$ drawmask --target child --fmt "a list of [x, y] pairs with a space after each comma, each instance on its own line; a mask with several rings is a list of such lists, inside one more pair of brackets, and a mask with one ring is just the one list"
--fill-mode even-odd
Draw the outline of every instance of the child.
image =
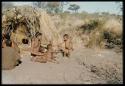
[[52, 44], [48, 44], [47, 47], [46, 55], [47, 57], [47, 61], [53, 62], [56, 63], [60, 63], [58, 62], [57, 62], [55, 58], [56, 58], [54, 54], [57, 53], [57, 52], [53, 50]]
[[40, 40], [42, 36], [42, 33], [36, 32], [36, 33], [32, 40], [31, 41], [31, 57], [32, 55], [31, 61], [39, 62], [44, 63], [46, 63], [46, 58], [44, 57], [46, 57], [44, 53], [42, 53], [39, 51], [41, 42], [41, 40]]
[[63, 54], [63, 56], [65, 56], [69, 57], [71, 52], [72, 49], [73, 51], [73, 44], [71, 40], [71, 39], [68, 34], [64, 34], [63, 38], [64, 40], [62, 44], [62, 49], [61, 50]]

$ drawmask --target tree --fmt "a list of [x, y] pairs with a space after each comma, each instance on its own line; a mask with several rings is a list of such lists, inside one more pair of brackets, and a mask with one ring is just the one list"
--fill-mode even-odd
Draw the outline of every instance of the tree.
[[49, 13], [58, 13], [63, 12], [63, 6], [68, 4], [68, 2], [33, 2], [33, 6], [36, 7], [37, 7], [41, 8], [45, 10]]
[[102, 12], [101, 14], [105, 16], [111, 15], [108, 13], [110, 12]]
[[46, 6], [46, 10], [50, 13], [59, 13], [60, 11], [60, 2], [48, 2]]
[[60, 2], [61, 13], [62, 12], [63, 12], [64, 5], [68, 5], [70, 3], [66, 2]]
[[36, 7], [42, 8], [41, 7], [41, 2], [33, 2], [33, 6]]
[[74, 13], [78, 12], [78, 11], [80, 8], [80, 6], [76, 4], [71, 4], [69, 8], [67, 9], [74, 11]]
[[68, 9], [74, 11], [74, 8], [70, 6]]
[[59, 10], [60, 3], [58, 2], [33, 2], [33, 6], [36, 7], [41, 8], [45, 10], [49, 13], [58, 13], [60, 9]]
[[75, 8], [75, 12], [79, 13], [78, 12], [78, 11], [80, 8], [80, 6], [78, 5], [77, 4]]
[[36, 7], [44, 9], [46, 9], [48, 2], [33, 2], [33, 6]]

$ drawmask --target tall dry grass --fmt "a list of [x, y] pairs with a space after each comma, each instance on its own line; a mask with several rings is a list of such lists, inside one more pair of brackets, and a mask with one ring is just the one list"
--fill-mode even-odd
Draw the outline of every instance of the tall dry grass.
[[[64, 13], [63, 14], [57, 15], [55, 16], [56, 22], [57, 23], [55, 23], [58, 28], [59, 32], [61, 36], [65, 33], [67, 33], [71, 36], [73, 37], [74, 44], [76, 44], [76, 46], [80, 45], [92, 48], [106, 48], [106, 44], [108, 43], [107, 40], [115, 41], [112, 43], [115, 45], [118, 43], [115, 43], [117, 39], [122, 38], [121, 35], [122, 37], [122, 23], [117, 19], [117, 15], [116, 17], [114, 16], [109, 15], [105, 16], [107, 15], [102, 16], [93, 14], [88, 14], [84, 15], [88, 17], [86, 17], [82, 16], [85, 14], [76, 14], [78, 15], [74, 14]], [[120, 39], [119, 41], [121, 41]], [[106, 35], [107, 34], [109, 35]], [[106, 38], [107, 37], [109, 38]]]
[[[116, 20], [115, 19], [113, 20], [110, 19], [106, 21], [105, 20], [101, 20], [97, 19], [99, 20], [92, 20], [92, 22], [87, 23], [89, 24], [83, 25], [86, 26], [82, 28], [83, 30], [83, 34], [87, 34], [85, 35], [88, 36], [89, 40], [85, 38], [84, 39], [84, 40], [88, 40], [86, 44], [86, 47], [92, 47], [105, 48], [106, 43], [108, 43], [107, 39], [108, 40], [112, 41], [113, 45], [111, 46], [118, 44], [116, 43], [118, 39], [120, 39], [119, 42], [123, 41], [122, 40], [121, 37], [122, 39], [122, 24], [121, 24]], [[104, 34], [107, 33], [106, 35]]]

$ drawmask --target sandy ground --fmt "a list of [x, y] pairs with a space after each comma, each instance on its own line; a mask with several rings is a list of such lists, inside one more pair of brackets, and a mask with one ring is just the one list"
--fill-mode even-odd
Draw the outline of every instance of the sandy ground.
[[[25, 52], [21, 55], [22, 57], [22, 64], [21, 64], [12, 70], [2, 70], [2, 83], [5, 84], [97, 84], [101, 83], [103, 84], [107, 83], [107, 80], [111, 80], [115, 77], [115, 79], [118, 79], [122, 84], [122, 56], [121, 52], [120, 54], [114, 52], [110, 50], [107, 50], [97, 51], [93, 49], [88, 49], [79, 47], [73, 51], [71, 56], [70, 58], [62, 57], [61, 54], [58, 54], [57, 59], [59, 62], [59, 64], [51, 63], [43, 63], [31, 62], [30, 59], [31, 57], [29, 52]], [[117, 76], [113, 76], [112, 76], [112, 74], [115, 75]], [[115, 72], [114, 70], [115, 68]], [[106, 73], [105, 71], [106, 69]], [[116, 74], [113, 74], [114, 73]]]

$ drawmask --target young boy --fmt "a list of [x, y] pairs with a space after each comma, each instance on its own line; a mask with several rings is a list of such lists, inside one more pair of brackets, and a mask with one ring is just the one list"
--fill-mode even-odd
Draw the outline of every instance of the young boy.
[[57, 54], [58, 52], [54, 50], [52, 44], [48, 44], [47, 47], [47, 53], [46, 51], [47, 56], [47, 60], [51, 62], [58, 63], [60, 63], [55, 59], [56, 57], [55, 56], [56, 52]]
[[71, 40], [71, 39], [68, 34], [64, 34], [63, 38], [64, 40], [62, 44], [62, 46], [61, 50], [63, 54], [63, 56], [71, 57], [70, 56], [71, 50], [73, 50], [73, 44]]

